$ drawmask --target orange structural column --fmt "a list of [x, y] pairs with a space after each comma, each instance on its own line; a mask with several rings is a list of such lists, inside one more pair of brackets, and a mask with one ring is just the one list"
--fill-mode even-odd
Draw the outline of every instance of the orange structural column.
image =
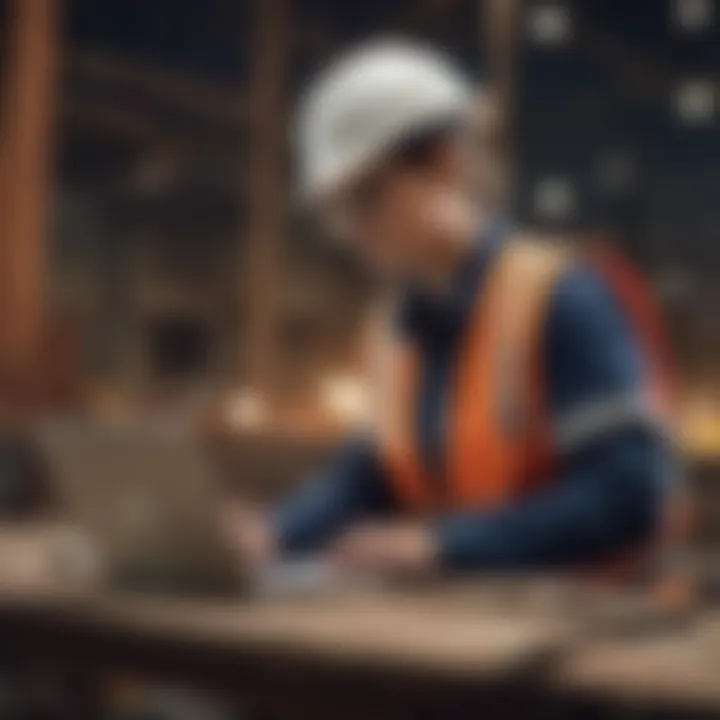
[[56, 45], [59, 0], [14, 0], [11, 4], [6, 72], [3, 82], [3, 99], [0, 132], [0, 207], [2, 218], [0, 229], [0, 366], [4, 392], [28, 394], [35, 378], [43, 324], [43, 294], [45, 278], [47, 223], [51, 181], [51, 139], [53, 124], [53, 96], [55, 87]]

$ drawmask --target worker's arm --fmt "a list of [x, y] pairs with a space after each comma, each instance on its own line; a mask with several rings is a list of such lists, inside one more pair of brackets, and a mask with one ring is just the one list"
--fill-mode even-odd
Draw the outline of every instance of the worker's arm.
[[546, 364], [561, 468], [559, 482], [517, 504], [488, 512], [454, 514], [440, 519], [436, 527], [437, 553], [445, 566], [467, 568], [518, 568], [566, 565], [589, 562], [629, 547], [648, 536], [656, 525], [666, 489], [666, 478], [673, 461], [670, 447], [660, 434], [641, 399], [644, 371], [639, 351], [614, 297], [598, 276], [588, 270], [576, 270], [561, 280], [551, 305], [545, 339]]
[[[320, 550], [352, 524], [359, 521], [384, 515], [395, 506], [375, 438], [368, 436], [359, 436], [347, 442], [327, 466], [276, 507], [270, 516], [269, 525], [275, 548], [284, 553], [302, 553]], [[387, 321], [388, 308], [382, 305], [372, 314], [366, 330], [365, 346], [370, 374], [374, 373], [387, 347], [389, 325]]]
[[358, 439], [349, 443], [319, 476], [304, 486], [275, 509], [271, 519], [271, 523], [278, 548], [286, 552], [304, 552], [317, 549], [335, 536], [353, 522], [368, 516], [381, 514], [391, 508], [392, 500], [387, 488], [380, 460], [374, 444], [370, 439]]

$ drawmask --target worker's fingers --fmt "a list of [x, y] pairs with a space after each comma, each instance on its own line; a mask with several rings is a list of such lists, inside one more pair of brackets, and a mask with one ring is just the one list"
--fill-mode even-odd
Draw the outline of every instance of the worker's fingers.
[[266, 517], [260, 510], [247, 504], [234, 501], [228, 501], [219, 507], [219, 522], [222, 534], [232, 551], [238, 554], [240, 561], [255, 566], [268, 562], [273, 556], [275, 552], [275, 541], [271, 526]]
[[376, 526], [360, 526], [350, 530], [340, 537], [335, 544], [333, 556], [340, 565], [358, 568], [369, 568], [382, 564], [388, 555], [388, 544], [391, 540], [384, 529]]
[[427, 572], [435, 566], [437, 552], [434, 537], [428, 528], [422, 524], [395, 522], [390, 524], [363, 526], [354, 528], [340, 538], [335, 547], [335, 557], [340, 564], [356, 569], [407, 572]]

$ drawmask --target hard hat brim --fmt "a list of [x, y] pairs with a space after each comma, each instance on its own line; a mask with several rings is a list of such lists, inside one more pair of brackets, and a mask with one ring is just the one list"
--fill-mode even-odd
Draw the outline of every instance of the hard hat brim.
[[364, 148], [362, 152], [351, 158], [345, 157], [342, 162], [328, 164], [324, 171], [317, 171], [310, 177], [304, 178], [297, 189], [296, 202], [302, 208], [310, 211], [330, 202], [345, 192], [392, 157], [392, 152], [408, 138], [435, 129], [444, 124], [450, 127], [456, 127], [471, 120], [472, 100], [465, 99], [454, 107], [446, 107], [441, 110], [427, 113], [422, 118], [415, 118], [412, 123], [406, 121], [390, 132], [370, 150]]

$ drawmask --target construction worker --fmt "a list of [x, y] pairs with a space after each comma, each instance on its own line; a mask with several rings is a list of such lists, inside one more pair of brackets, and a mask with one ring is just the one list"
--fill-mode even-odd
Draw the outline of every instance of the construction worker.
[[660, 426], [667, 388], [647, 299], [627, 268], [603, 256], [581, 256], [544, 239], [533, 239], [493, 213], [477, 190], [477, 168], [486, 158], [477, 156], [473, 124], [476, 91], [443, 55], [413, 43], [381, 42], [360, 48], [337, 62], [312, 85], [301, 105], [298, 136], [302, 199], [332, 232], [349, 244], [358, 259], [395, 287], [397, 300], [384, 318], [375, 381], [379, 412], [371, 433], [351, 441], [327, 469], [266, 516], [239, 510], [229, 524], [239, 551], [253, 563], [289, 553], [326, 552], [349, 567], [382, 572], [425, 572], [432, 569], [497, 570], [580, 568], [600, 566], [653, 545], [663, 526], [671, 493], [671, 446]]

